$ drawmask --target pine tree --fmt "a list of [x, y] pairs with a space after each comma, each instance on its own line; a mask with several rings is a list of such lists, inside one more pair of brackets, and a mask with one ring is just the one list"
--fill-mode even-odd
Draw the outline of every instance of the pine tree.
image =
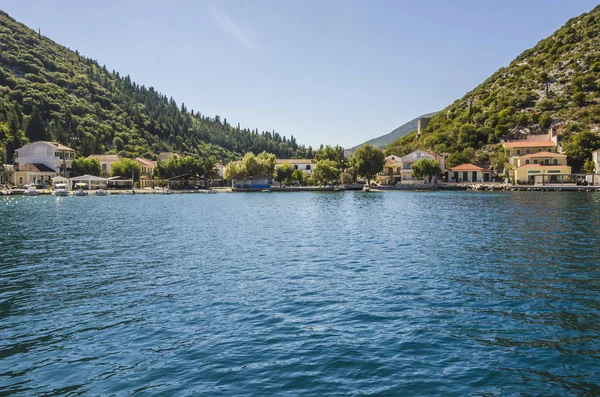
[[25, 130], [25, 134], [31, 142], [47, 140], [46, 128], [41, 116], [39, 108], [35, 107], [32, 112], [29, 119]]

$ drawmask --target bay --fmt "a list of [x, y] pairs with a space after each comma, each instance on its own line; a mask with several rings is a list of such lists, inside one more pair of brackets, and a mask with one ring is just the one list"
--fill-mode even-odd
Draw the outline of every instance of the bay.
[[592, 193], [510, 192], [346, 193], [298, 193], [82, 197], [2, 197], [0, 203], [0, 396], [151, 395], [273, 395], [506, 396], [523, 395], [600, 396], [600, 195]]

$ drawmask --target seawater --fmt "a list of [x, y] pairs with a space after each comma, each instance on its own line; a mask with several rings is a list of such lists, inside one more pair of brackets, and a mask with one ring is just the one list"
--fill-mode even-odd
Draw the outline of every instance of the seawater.
[[230, 395], [249, 396], [600, 396], [600, 194], [532, 192], [488, 193], [351, 193], [298, 193], [82, 197], [0, 197], [0, 396], [154, 396]]

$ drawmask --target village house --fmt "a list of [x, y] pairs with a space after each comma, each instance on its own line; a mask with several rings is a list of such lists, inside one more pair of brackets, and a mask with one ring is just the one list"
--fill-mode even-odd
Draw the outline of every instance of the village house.
[[13, 184], [22, 187], [27, 184], [33, 184], [45, 186], [50, 185], [52, 177], [56, 176], [63, 171], [70, 175], [72, 163], [74, 158], [74, 150], [57, 142], [38, 141], [26, 145], [20, 148], [15, 150], [15, 155], [13, 177]]
[[514, 182], [517, 184], [542, 184], [565, 183], [571, 183], [572, 179], [571, 174], [571, 167], [567, 165], [567, 156], [563, 154], [544, 151], [534, 153], [521, 156], [516, 159], [514, 173]]
[[434, 154], [423, 150], [415, 150], [407, 155], [400, 158], [400, 160], [402, 167], [400, 171], [401, 183], [414, 183], [421, 180], [415, 180], [412, 176], [412, 165], [416, 162], [424, 158], [432, 159], [436, 161], [440, 164], [440, 171], [444, 169], [444, 161], [443, 157]]
[[311, 159], [277, 159], [275, 167], [276, 169], [280, 166], [285, 163], [290, 163], [294, 170], [301, 170], [307, 176], [311, 176], [314, 166], [314, 165]]
[[491, 170], [480, 167], [469, 163], [465, 163], [451, 168], [448, 173], [448, 182], [452, 183], [469, 182], [489, 182], [493, 181], [493, 173]]
[[385, 162], [383, 170], [379, 174], [377, 179], [379, 183], [391, 185], [396, 183], [401, 180], [401, 175], [402, 163], [399, 156], [391, 155], [386, 157], [385, 158]]
[[86, 158], [91, 159], [96, 159], [100, 162], [101, 168], [101, 173], [106, 176], [110, 175], [111, 171], [112, 164], [119, 161], [120, 157], [114, 154], [102, 154], [100, 155], [91, 155]]
[[157, 162], [152, 160], [145, 159], [145, 158], [138, 157], [134, 159], [139, 165], [140, 163], [141, 171], [141, 175], [152, 175], [157, 164]]
[[559, 149], [555, 141], [548, 140], [544, 141], [522, 140], [515, 141], [507, 141], [503, 142], [506, 157], [509, 159], [509, 164], [516, 166], [516, 159], [521, 156], [543, 152], [558, 153]]

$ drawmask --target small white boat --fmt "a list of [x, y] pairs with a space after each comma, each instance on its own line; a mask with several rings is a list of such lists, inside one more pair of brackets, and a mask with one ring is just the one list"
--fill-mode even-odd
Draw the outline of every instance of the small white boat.
[[135, 192], [131, 190], [122, 190], [124, 191], [120, 191], [119, 194], [124, 195], [131, 195], [135, 194]]
[[97, 191], [96, 189], [95, 195], [98, 196], [107, 196], [108, 194], [108, 192], [106, 190], [102, 189], [98, 189]]
[[7, 196], [11, 195], [12, 191], [7, 189], [3, 189], [1, 190], [0, 191], [0, 196]]
[[55, 186], [54, 196], [69, 196], [69, 192], [67, 188], [66, 184], [61, 183], [57, 183]]
[[270, 189], [262, 189], [261, 192], [268, 193], [272, 192], [271, 191]]
[[37, 196], [38, 194], [35, 185], [27, 185], [24, 194], [26, 196]]
[[81, 197], [86, 196], [88, 196], [88, 192], [80, 188], [80, 189], [76, 190], [78, 191], [73, 195]]
[[154, 194], [162, 194], [160, 195], [173, 194], [168, 189], [160, 187], [155, 187], [154, 190]]

